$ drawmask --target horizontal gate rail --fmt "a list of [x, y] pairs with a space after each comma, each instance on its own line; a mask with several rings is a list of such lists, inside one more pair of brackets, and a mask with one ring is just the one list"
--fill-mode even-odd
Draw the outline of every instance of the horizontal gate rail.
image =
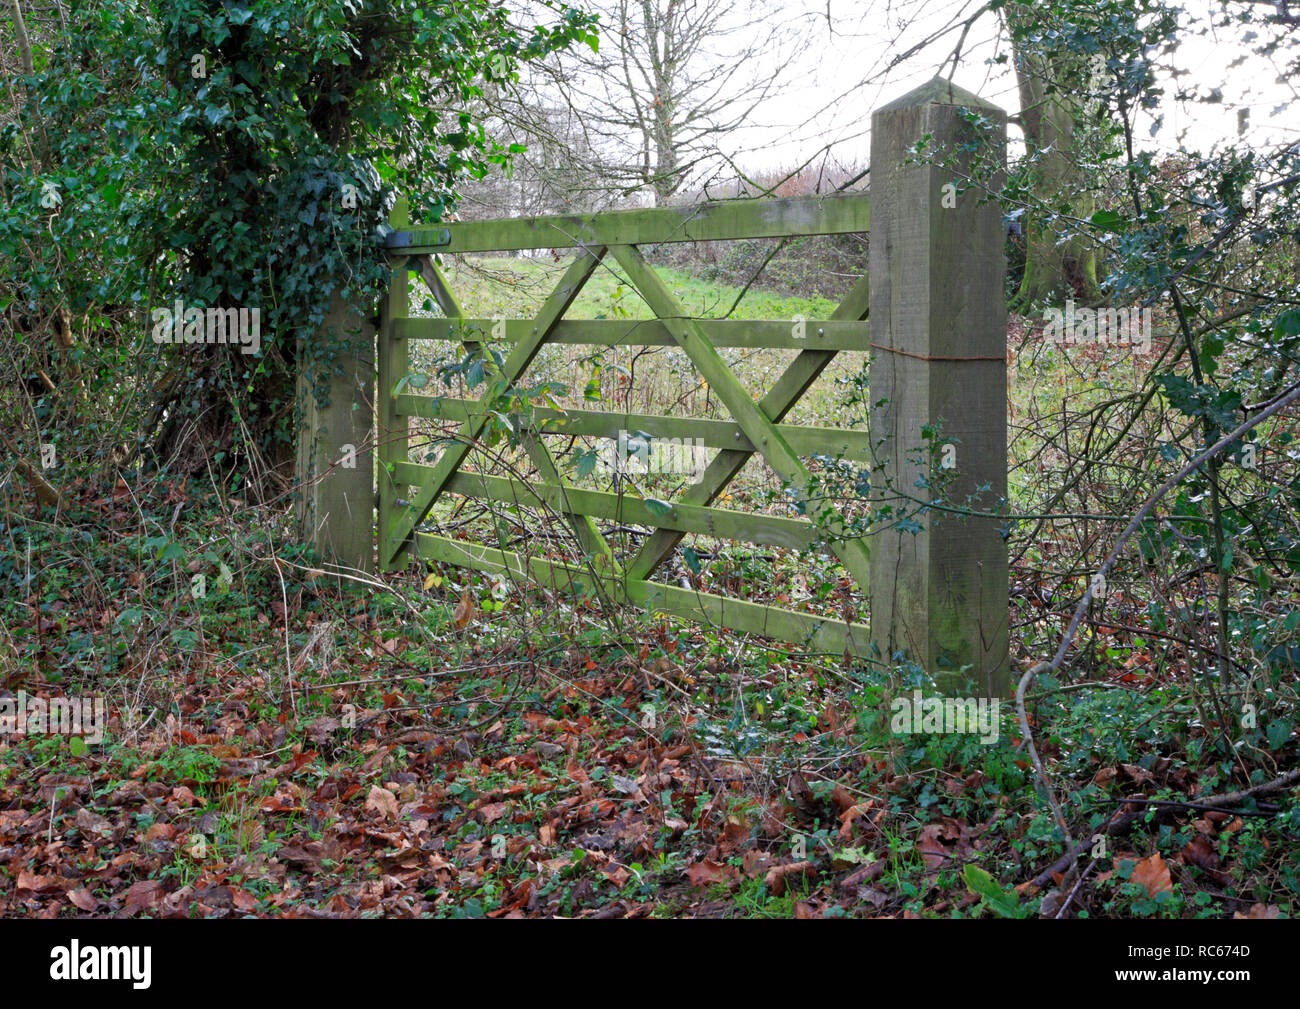
[[[864, 321], [819, 320], [763, 321], [697, 319], [697, 324], [715, 347], [803, 350], [812, 347], [822, 350], [863, 352], [868, 346], [869, 324]], [[555, 325], [547, 342], [553, 344], [596, 346], [676, 346], [669, 324], [661, 319], [645, 320], [563, 320]], [[504, 320], [504, 327], [497, 328], [500, 320], [486, 318], [444, 319], [410, 318], [397, 321], [393, 333], [403, 339], [464, 341], [467, 333], [510, 343], [519, 342], [531, 336], [532, 320]]]
[[[728, 421], [664, 415], [535, 407], [521, 420], [535, 424], [538, 434], [575, 435], [617, 439], [622, 432], [643, 432], [654, 438], [692, 440], [709, 448], [735, 449], [751, 453], [756, 449], [738, 424]], [[870, 441], [868, 432], [842, 428], [814, 428], [779, 423], [776, 428], [800, 456], [821, 455], [864, 463], [870, 459]], [[437, 397], [419, 394], [400, 394], [394, 398], [397, 415], [424, 419], [466, 422], [471, 414], [472, 402], [451, 397]]]
[[[817, 529], [805, 520], [749, 513], [734, 510], [663, 502], [659, 505], [647, 504], [646, 500], [632, 496], [479, 474], [458, 473], [449, 481], [448, 490], [472, 498], [493, 500], [499, 504], [548, 509], [563, 514], [589, 516], [621, 524], [628, 523], [707, 535], [717, 538], [802, 550], [812, 548], [818, 541]], [[433, 467], [404, 462], [396, 467], [397, 482], [418, 486], [430, 475]]]
[[812, 235], [868, 232], [870, 225], [868, 198], [859, 192], [821, 196], [720, 201], [687, 207], [604, 212], [592, 215], [565, 215], [455, 223], [432, 228], [398, 228], [386, 237], [388, 249], [406, 256], [434, 253], [454, 254], [497, 251], [571, 248], [599, 245], [640, 244], [792, 237]]
[[468, 543], [426, 533], [415, 534], [415, 551], [420, 558], [517, 578], [533, 580], [558, 591], [583, 593], [600, 585], [601, 590], [620, 602], [630, 603], [647, 610], [790, 642], [800, 642], [813, 651], [870, 656], [870, 639], [867, 625], [803, 613], [650, 581], [610, 578], [580, 567], [477, 544]]

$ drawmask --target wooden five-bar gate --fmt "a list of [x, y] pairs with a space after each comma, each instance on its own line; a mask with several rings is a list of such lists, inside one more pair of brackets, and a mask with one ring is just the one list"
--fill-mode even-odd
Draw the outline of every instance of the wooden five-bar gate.
[[[962, 673], [994, 695], [1007, 692], [1007, 561], [995, 513], [1006, 492], [1006, 396], [1003, 231], [999, 205], [971, 187], [961, 165], [971, 149], [972, 113], [982, 116], [993, 145], [1005, 144], [1005, 113], [938, 79], [874, 113], [871, 193], [713, 202], [691, 207], [413, 226], [399, 202], [388, 239], [393, 272], [377, 340], [378, 559], [390, 571], [413, 557], [536, 580], [557, 590], [576, 588], [656, 611], [790, 641], [818, 650], [892, 659], [906, 655], [934, 673]], [[582, 409], [535, 408], [519, 439], [536, 473], [525, 481], [473, 471], [464, 465], [491, 421], [493, 397], [523, 380], [542, 347], [554, 344], [651, 345], [679, 347], [728, 412], [727, 420]], [[870, 268], [827, 319], [751, 321], [693, 318], [646, 258], [643, 247], [677, 242], [779, 238], [870, 232]], [[696, 590], [655, 579], [687, 533], [795, 549], [830, 549], [870, 602], [871, 625]], [[916, 450], [933, 427], [941, 427], [959, 459], [948, 499], [982, 504], [989, 516], [937, 520], [918, 528], [887, 527], [866, 541], [823, 519], [808, 461], [813, 456], [842, 458], [878, 471], [904, 492], [926, 485]], [[612, 439], [631, 429], [659, 438], [691, 438], [718, 450], [700, 478], [668, 503], [571, 485], [545, 441], [552, 434]], [[572, 262], [533, 319], [469, 319], [436, 262], [436, 254], [574, 249]], [[557, 557], [445, 536], [421, 527], [445, 494], [565, 515], [585, 557]], [[841, 351], [871, 352], [871, 432], [786, 424], [785, 417]], [[492, 330], [511, 348], [479, 400], [422, 394], [407, 380], [412, 340], [460, 341], [466, 353], [481, 353]], [[654, 311], [654, 320], [574, 320], [565, 314], [597, 269], [614, 269]], [[717, 507], [716, 501], [751, 458], [759, 458], [776, 474], [804, 517], [785, 517]], [[798, 352], [762, 397], [751, 396], [718, 350], [727, 348], [788, 348]], [[431, 466], [410, 458], [411, 420], [418, 418], [458, 422], [460, 431]], [[639, 549], [617, 557], [599, 523], [647, 528]], [[443, 313], [442, 319], [410, 316], [410, 275], [419, 274]]]
[[[718, 508], [714, 503], [753, 455], [762, 457], [812, 517], [825, 508], [802, 497], [813, 481], [804, 459], [814, 454], [870, 459], [865, 431], [785, 425], [781, 422], [841, 349], [863, 350], [867, 342], [868, 278], [862, 277], [828, 320], [755, 321], [694, 319], [643, 256], [641, 246], [661, 243], [862, 233], [870, 227], [865, 193], [823, 197], [721, 202], [690, 207], [460, 223], [414, 230], [398, 215], [388, 243], [395, 257], [395, 275], [380, 330], [379, 388], [397, 389], [408, 368], [410, 340], [460, 340], [494, 330], [494, 320], [467, 318], [431, 254], [573, 248], [576, 256], [534, 319], [506, 321], [503, 337], [513, 347], [484, 398], [474, 401], [403, 391], [380, 398], [380, 565], [390, 568], [406, 555], [539, 579], [554, 587], [599, 588], [613, 598], [667, 613], [836, 651], [867, 652], [867, 626], [703, 592], [653, 580], [687, 532], [782, 547], [811, 548], [820, 535], [865, 592], [870, 559], [863, 539], [842, 539], [807, 520]], [[546, 343], [679, 346], [726, 408], [730, 422], [615, 411], [537, 408], [520, 438], [537, 473], [529, 483], [463, 471], [462, 466], [493, 416], [493, 393], [519, 382]], [[698, 481], [665, 507], [657, 501], [570, 486], [542, 436], [555, 433], [614, 439], [630, 429], [663, 439], [684, 437], [719, 450]], [[436, 501], [446, 493], [551, 510], [569, 517], [586, 557], [581, 566], [439, 536], [417, 529]], [[564, 315], [595, 271], [612, 266], [650, 305], [656, 320], [569, 320]], [[783, 348], [800, 351], [765, 396], [756, 403], [718, 352], [718, 347]], [[433, 466], [409, 462], [406, 432], [412, 417], [460, 421], [460, 432]], [[653, 531], [630, 558], [616, 558], [596, 520], [649, 527]], [[409, 273], [419, 272], [445, 316], [442, 320], [407, 316]]]

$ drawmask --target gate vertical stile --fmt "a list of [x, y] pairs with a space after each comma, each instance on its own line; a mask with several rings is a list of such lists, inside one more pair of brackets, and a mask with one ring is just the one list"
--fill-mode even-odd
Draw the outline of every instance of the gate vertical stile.
[[[377, 513], [379, 564], [381, 571], [390, 571], [398, 567], [401, 555], [396, 553], [398, 545], [392, 541], [389, 519], [399, 510], [399, 486], [396, 482], [395, 466], [408, 461], [410, 440], [410, 419], [397, 411], [395, 390], [400, 379], [409, 372], [409, 343], [396, 332], [395, 322], [409, 315], [409, 257], [400, 254], [390, 257], [391, 273], [388, 290], [382, 306], [377, 351], [378, 376], [377, 403], [378, 470], [377, 474], [379, 506]], [[410, 226], [408, 200], [399, 197], [390, 216], [390, 225], [399, 231]]]

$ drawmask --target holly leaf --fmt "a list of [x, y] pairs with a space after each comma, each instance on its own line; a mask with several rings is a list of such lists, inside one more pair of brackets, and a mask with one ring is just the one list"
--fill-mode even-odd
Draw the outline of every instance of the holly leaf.
[[1119, 214], [1110, 210], [1101, 210], [1093, 214], [1089, 220], [1094, 226], [1112, 231], [1121, 231], [1125, 222], [1124, 218]]

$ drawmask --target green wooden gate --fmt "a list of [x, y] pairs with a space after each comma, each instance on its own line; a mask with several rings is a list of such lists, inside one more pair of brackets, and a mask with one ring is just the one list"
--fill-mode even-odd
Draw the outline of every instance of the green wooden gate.
[[[866, 431], [783, 424], [784, 418], [841, 350], [868, 350], [868, 277], [861, 277], [829, 319], [752, 321], [693, 319], [645, 259], [639, 246], [650, 244], [859, 233], [869, 230], [868, 196], [855, 193], [822, 197], [728, 201], [686, 207], [412, 227], [403, 202], [395, 211], [388, 243], [394, 275], [382, 314], [378, 345], [379, 558], [382, 570], [393, 570], [411, 556], [539, 581], [555, 589], [597, 590], [618, 602], [831, 651], [870, 654], [868, 626], [761, 604], [653, 580], [686, 533], [802, 550], [825, 542], [866, 596], [869, 562], [866, 542], [807, 520], [719, 508], [713, 504], [755, 453], [766, 462], [810, 516], [826, 510], [806, 498], [812, 479], [805, 459], [818, 454], [865, 463], [870, 454]], [[728, 421], [589, 410], [537, 409], [521, 440], [537, 476], [527, 482], [467, 471], [462, 467], [491, 418], [486, 402], [418, 394], [407, 381], [411, 339], [460, 340], [466, 351], [475, 351], [495, 320], [467, 318], [433, 257], [437, 253], [450, 254], [575, 248], [575, 258], [534, 319], [508, 320], [496, 333], [512, 346], [498, 379], [515, 386], [546, 343], [679, 347], [726, 407]], [[629, 428], [657, 438], [689, 437], [719, 451], [696, 482], [667, 504], [567, 484], [543, 437], [552, 434], [614, 438]], [[434, 504], [445, 494], [545, 509], [567, 517], [586, 556], [580, 564], [437, 535], [420, 529]], [[656, 320], [570, 320], [565, 312], [602, 263], [619, 271], [652, 308]], [[785, 348], [800, 351], [764, 396], [756, 402], [717, 351], [718, 347]], [[460, 432], [433, 466], [410, 461], [411, 418], [459, 421]], [[632, 557], [616, 558], [596, 520], [649, 527], [652, 531]], [[418, 272], [446, 318], [412, 318], [409, 314], [409, 274]]]

